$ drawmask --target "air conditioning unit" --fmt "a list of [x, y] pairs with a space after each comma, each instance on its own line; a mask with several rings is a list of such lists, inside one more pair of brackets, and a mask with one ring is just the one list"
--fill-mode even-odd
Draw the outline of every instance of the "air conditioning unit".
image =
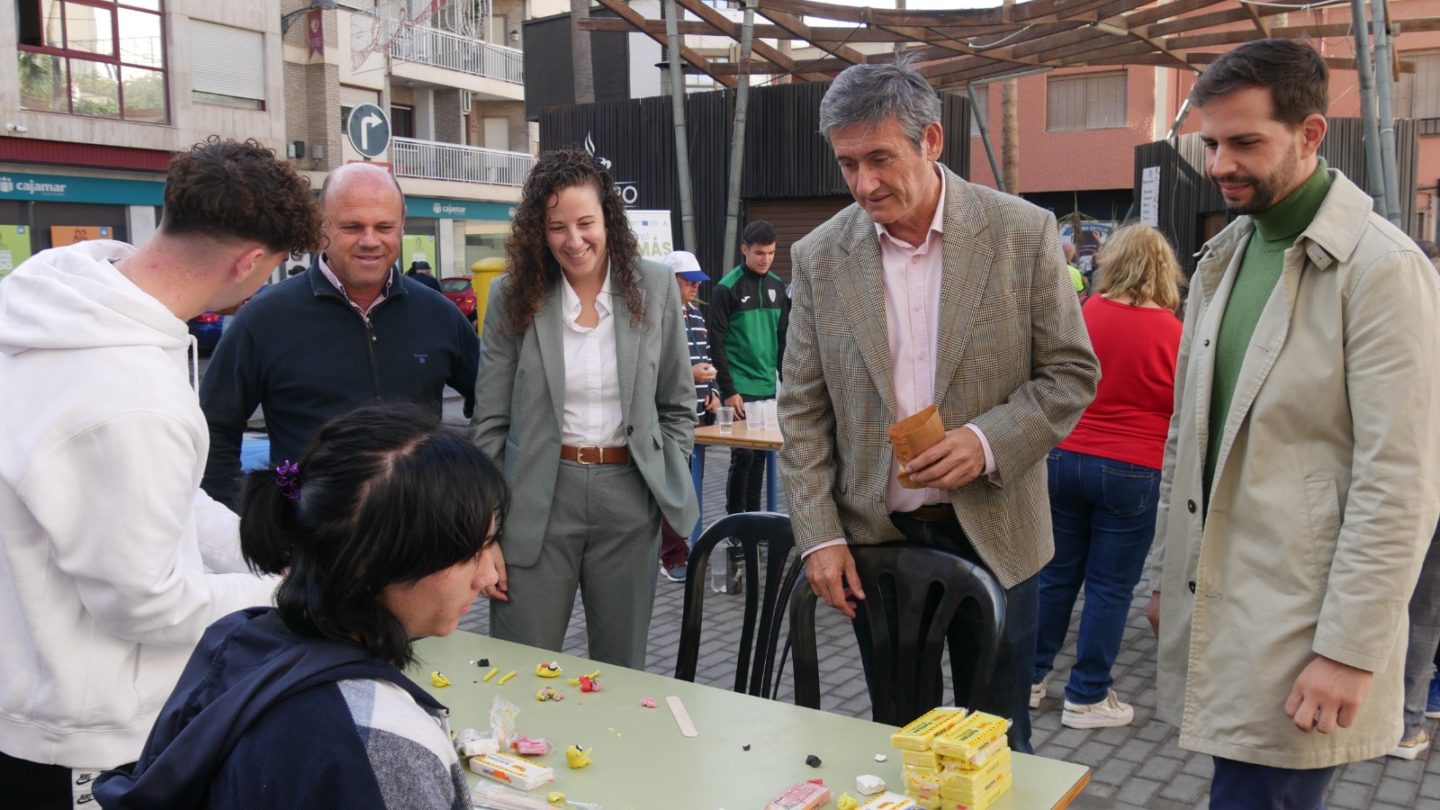
[[461, 99], [461, 110], [462, 114], [470, 114], [472, 109], [472, 94], [468, 92], [462, 92]]

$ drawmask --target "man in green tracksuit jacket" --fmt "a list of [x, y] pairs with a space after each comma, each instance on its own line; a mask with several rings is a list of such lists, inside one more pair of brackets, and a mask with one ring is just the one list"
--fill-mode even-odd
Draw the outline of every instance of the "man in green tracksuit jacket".
[[[783, 356], [790, 303], [782, 279], [769, 271], [776, 253], [776, 236], [773, 227], [763, 220], [751, 221], [742, 232], [742, 263], [723, 277], [712, 290], [708, 319], [711, 355], [723, 404], [734, 409], [736, 419], [745, 419], [745, 403], [776, 398], [776, 380]], [[760, 509], [765, 463], [765, 453], [732, 447], [725, 508], [729, 514]]]

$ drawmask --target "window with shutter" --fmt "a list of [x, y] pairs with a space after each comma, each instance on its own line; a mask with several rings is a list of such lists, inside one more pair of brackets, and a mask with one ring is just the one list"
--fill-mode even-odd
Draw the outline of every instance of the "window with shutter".
[[197, 102], [257, 110], [266, 109], [266, 77], [264, 53], [264, 38], [261, 32], [234, 28], [196, 20], [189, 23], [192, 97]]
[[1047, 131], [1067, 131], [1126, 127], [1126, 74], [1122, 72], [1047, 77]]

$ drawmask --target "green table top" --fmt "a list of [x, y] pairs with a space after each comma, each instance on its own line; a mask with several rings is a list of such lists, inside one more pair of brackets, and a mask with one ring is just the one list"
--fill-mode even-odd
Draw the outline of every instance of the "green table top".
[[[518, 706], [517, 733], [550, 739], [555, 751], [537, 759], [555, 770], [555, 784], [531, 792], [542, 798], [548, 790], [558, 790], [574, 801], [601, 803], [606, 810], [756, 810], [794, 782], [822, 777], [837, 799], [844, 790], [855, 796], [855, 777], [866, 773], [881, 776], [892, 791], [903, 792], [900, 754], [888, 744], [893, 727], [586, 660], [460, 631], [448, 637], [424, 639], [415, 645], [420, 661], [409, 674], [450, 708], [452, 730], [488, 728], [492, 697], [501, 694]], [[1016, 753], [1014, 760], [1014, 786], [991, 808], [1001, 810], [1063, 807], [1089, 780], [1085, 766]], [[669, 695], [680, 696], [699, 734], [696, 738], [683, 737], [665, 701]], [[569, 771], [562, 750], [573, 743], [594, 749], [590, 767]], [[584, 694], [567, 679], [599, 670], [603, 691]], [[486, 669], [469, 662], [485, 658], [503, 674], [515, 670], [518, 675], [502, 687], [498, 676], [485, 684]], [[537, 663], [556, 660], [565, 672], [559, 679], [543, 679], [534, 674]], [[537, 702], [535, 693], [545, 685], [564, 691], [563, 702]], [[428, 674], [437, 669], [452, 681], [451, 687], [433, 688]], [[809, 767], [804, 760], [813, 753], [822, 759], [820, 768]], [[641, 707], [646, 697], [656, 699], [656, 709]], [[886, 762], [875, 762], [876, 753], [888, 756]]]

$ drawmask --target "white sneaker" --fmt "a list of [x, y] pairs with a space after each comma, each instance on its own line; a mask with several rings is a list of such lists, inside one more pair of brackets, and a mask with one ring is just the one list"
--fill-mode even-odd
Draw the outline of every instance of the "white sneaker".
[[1061, 721], [1063, 726], [1080, 729], [1126, 726], [1133, 721], [1134, 711], [1131, 705], [1121, 702], [1114, 691], [1110, 690], [1104, 700], [1095, 704], [1085, 705], [1065, 701]]
[[1032, 684], [1030, 688], [1029, 705], [1029, 709], [1038, 709], [1042, 700], [1047, 696], [1048, 675], [1040, 680], [1040, 682]]
[[1420, 757], [1430, 746], [1431, 741], [1427, 731], [1421, 728], [1414, 737], [1403, 739], [1387, 754], [1389, 756], [1412, 761]]

